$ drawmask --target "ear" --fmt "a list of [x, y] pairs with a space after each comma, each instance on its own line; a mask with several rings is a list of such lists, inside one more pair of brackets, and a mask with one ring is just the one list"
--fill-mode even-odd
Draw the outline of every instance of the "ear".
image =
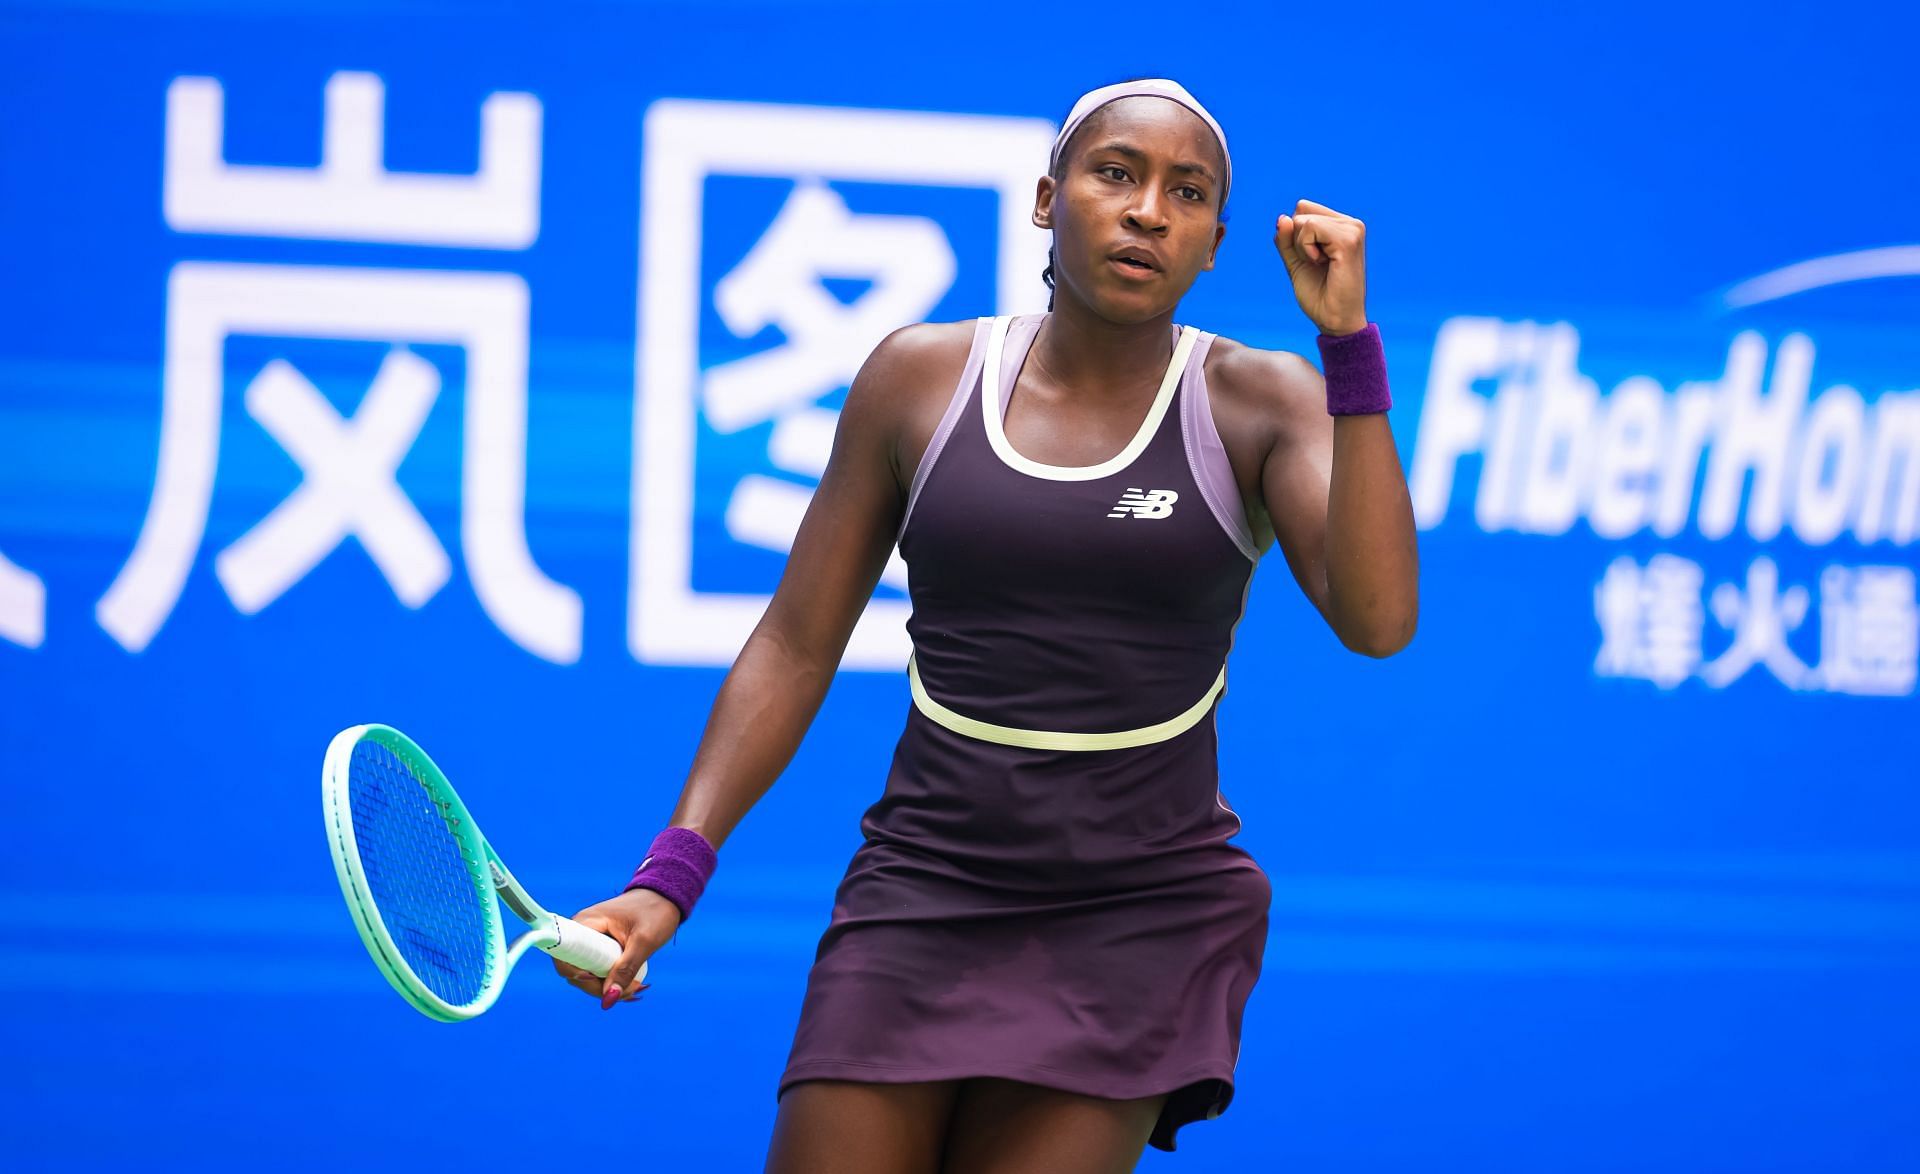
[[1214, 267], [1218, 248], [1226, 233], [1227, 227], [1224, 223], [1216, 226], [1215, 238], [1206, 263], [1203, 267], [1203, 271], [1211, 271]]
[[1055, 180], [1050, 176], [1043, 175], [1038, 181], [1036, 190], [1035, 205], [1031, 222], [1037, 227], [1044, 229], [1052, 229], [1052, 206], [1057, 187]]

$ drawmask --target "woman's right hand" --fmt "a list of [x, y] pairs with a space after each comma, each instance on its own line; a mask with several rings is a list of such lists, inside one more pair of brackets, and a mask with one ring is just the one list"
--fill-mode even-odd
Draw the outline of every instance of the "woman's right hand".
[[574, 913], [573, 920], [611, 937], [622, 946], [622, 952], [605, 979], [555, 958], [553, 962], [556, 971], [573, 986], [601, 1000], [603, 1010], [637, 995], [645, 987], [634, 980], [642, 964], [672, 937], [682, 920], [677, 906], [654, 890], [637, 888]]

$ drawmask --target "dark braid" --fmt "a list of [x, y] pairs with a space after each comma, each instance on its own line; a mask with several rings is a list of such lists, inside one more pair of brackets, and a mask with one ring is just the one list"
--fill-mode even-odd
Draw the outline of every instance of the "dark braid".
[[1053, 274], [1054, 248], [1050, 244], [1049, 251], [1049, 263], [1043, 271], [1042, 278], [1049, 290], [1049, 295], [1047, 308], [1050, 313], [1054, 308], [1054, 281]]

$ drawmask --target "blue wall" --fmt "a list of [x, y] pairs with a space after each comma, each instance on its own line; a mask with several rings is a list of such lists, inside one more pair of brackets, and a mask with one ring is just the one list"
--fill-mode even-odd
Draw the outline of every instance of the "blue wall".
[[[791, 771], [735, 836], [701, 917], [660, 958], [646, 1003], [607, 1015], [531, 967], [486, 1018], [445, 1028], [407, 1010], [369, 965], [341, 906], [321, 836], [317, 767], [330, 734], [361, 720], [396, 724], [434, 751], [524, 882], [560, 910], [609, 894], [670, 809], [724, 665], [779, 569], [781, 511], [803, 496], [852, 351], [887, 313], [946, 319], [1038, 308], [1040, 233], [1019, 226], [1052, 126], [1082, 89], [1142, 72], [1177, 76], [1214, 108], [1235, 147], [1234, 221], [1180, 318], [1259, 346], [1313, 350], [1266, 227], [1303, 195], [1368, 221], [1371, 301], [1396, 379], [1395, 425], [1421, 510], [1425, 614], [1416, 644], [1383, 664], [1344, 654], [1275, 560], [1258, 576], [1222, 717], [1222, 782], [1277, 890], [1267, 972], [1251, 1004], [1234, 1109], [1143, 1169], [1716, 1171], [1911, 1170], [1920, 1057], [1920, 814], [1914, 584], [1920, 508], [1920, 172], [1908, 7], [1839, 4], [1780, 18], [1743, 6], [1665, 6], [1150, 10], [1072, 5], [931, 17], [880, 4], [204, 3], [0, 5], [0, 1101], [0, 1146], [28, 1167], [321, 1165], [378, 1151], [383, 1163], [566, 1159], [757, 1169], [810, 953], [906, 706], [890, 587]], [[303, 475], [344, 467], [392, 471], [349, 488], [303, 486]], [[822, 354], [810, 371], [727, 366]]]

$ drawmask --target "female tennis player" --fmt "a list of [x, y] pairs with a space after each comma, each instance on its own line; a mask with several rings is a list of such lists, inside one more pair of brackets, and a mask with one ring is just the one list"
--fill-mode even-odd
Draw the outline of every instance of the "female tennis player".
[[1378, 333], [1365, 319], [1363, 223], [1310, 200], [1277, 219], [1274, 239], [1300, 307], [1318, 327], [1326, 380], [1301, 356], [1260, 350], [1174, 324], [1176, 306], [1219, 247], [1232, 172], [1224, 133], [1186, 89], [1158, 78], [1102, 87], [1075, 104], [1038, 186], [1032, 222], [1054, 234], [1048, 314], [901, 328], [878, 345], [852, 383], [825, 474], [770, 605], [723, 683], [678, 806], [627, 892], [575, 915], [625, 946], [605, 981], [556, 964], [606, 1007], [631, 996], [638, 965], [673, 935], [712, 872], [715, 850], [794, 754], [896, 539], [911, 572], [912, 701], [883, 795], [869, 811], [816, 957], [781, 1092], [768, 1166], [776, 1174], [1025, 1171], [1071, 1174], [1132, 1169], [1146, 1144], [1172, 1150], [1176, 1129], [1227, 1107], [1244, 1006], [1260, 968], [1271, 888], [1261, 870], [1229, 840], [1240, 823], [1218, 794], [1214, 716], [1254, 563], [1276, 540], [1299, 584], [1347, 647], [1377, 657], [1403, 648], [1416, 627], [1418, 562], [1409, 498], [1385, 413], [1389, 405]]

